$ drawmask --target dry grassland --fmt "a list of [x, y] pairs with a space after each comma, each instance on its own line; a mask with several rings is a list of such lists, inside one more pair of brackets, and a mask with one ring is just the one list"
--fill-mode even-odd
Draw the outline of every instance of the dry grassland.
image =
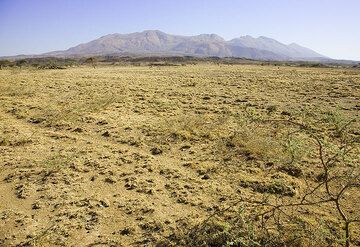
[[[350, 225], [351, 245], [360, 244], [360, 224], [356, 222], [360, 214], [359, 161], [360, 69], [311, 68], [250, 65], [200, 65], [151, 67], [111, 66], [69, 68], [64, 70], [6, 69], [0, 70], [0, 246], [247, 246], [257, 246], [268, 241], [268, 246], [339, 246], [344, 244], [344, 222], [333, 201], [280, 208], [273, 211], [271, 206], [299, 202], [309, 190], [324, 181], [324, 171], [319, 152], [319, 139], [325, 161], [337, 155], [329, 164], [329, 178], [339, 175], [329, 187], [334, 195], [351, 181], [349, 188], [341, 196], [340, 205], [348, 218], [355, 219]], [[327, 198], [326, 188], [322, 187], [305, 201], [317, 202]]]

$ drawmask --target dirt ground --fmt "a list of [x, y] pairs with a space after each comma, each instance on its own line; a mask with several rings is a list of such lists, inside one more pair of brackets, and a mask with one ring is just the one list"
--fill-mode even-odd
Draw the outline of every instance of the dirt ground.
[[[270, 119], [289, 119], [304, 122], [306, 114], [314, 125], [326, 114], [333, 112], [344, 118], [355, 119], [360, 117], [360, 69], [352, 69], [289, 67], [281, 66], [199, 64], [199, 65], [153, 67], [145, 66], [119, 66], [77, 67], [60, 70], [0, 69], [0, 246], [151, 246], [179, 231], [185, 231], [208, 217], [220, 208], [226, 208], [241, 195], [259, 197], [265, 194], [279, 194], [291, 198], [297, 198], [304, 185], [303, 177], [316, 173], [321, 167], [316, 158], [306, 152], [295, 162], [300, 169], [296, 175], [283, 167], [289, 156], [281, 151], [281, 140], [276, 136], [286, 133], [290, 127], [280, 123], [255, 124], [248, 119], [260, 115]], [[339, 224], [335, 211], [324, 204], [312, 210], [325, 219]], [[346, 202], [354, 214], [360, 213], [359, 188]], [[259, 185], [273, 185], [274, 180], [281, 190], [259, 189]], [[352, 164], [359, 164], [359, 154], [356, 150], [350, 155]], [[355, 137], [360, 135], [359, 125], [355, 123], [350, 133]], [[356, 224], [352, 225], [353, 236], [359, 236], [360, 226]], [[306, 150], [313, 146], [304, 140], [301, 149]], [[239, 132], [238, 140], [232, 137]]]

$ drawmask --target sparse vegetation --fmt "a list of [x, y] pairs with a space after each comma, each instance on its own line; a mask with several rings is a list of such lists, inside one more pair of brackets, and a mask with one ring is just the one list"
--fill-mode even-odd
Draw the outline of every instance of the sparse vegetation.
[[0, 246], [71, 246], [76, 244], [111, 246], [304, 246], [358, 246], [360, 242], [360, 166], [360, 124], [359, 120], [360, 72], [355, 68], [331, 68], [308, 65], [303, 66], [266, 63], [241, 64], [241, 59], [196, 59], [183, 57], [163, 58], [138, 58], [96, 57], [96, 69], [84, 59], [45, 61], [29, 60], [17, 67], [16, 62], [7, 61], [0, 71], [0, 189], [2, 196], [0, 207]]

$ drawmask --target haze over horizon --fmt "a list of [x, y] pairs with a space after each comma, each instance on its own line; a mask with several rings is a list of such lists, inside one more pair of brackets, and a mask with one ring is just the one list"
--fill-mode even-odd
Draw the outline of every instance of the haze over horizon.
[[327, 1], [323, 0], [315, 1], [306, 0], [302, 1], [288, 0], [223, 1], [201, 0], [195, 2], [186, 0], [180, 2], [159, 0], [151, 2], [143, 0], [127, 1], [119, 1], [107, 0], [103, 1], [87, 0], [70, 1], [18, 0], [0, 0], [0, 56], [7, 56], [23, 54], [38, 54], [58, 50], [64, 50], [79, 44], [84, 43], [111, 33], [125, 33], [140, 32], [144, 30], [160, 30], [166, 33], [184, 35], [195, 35], [205, 33], [214, 33], [228, 40], [246, 35], [270, 37], [287, 44], [296, 43], [335, 59], [343, 59], [360, 60], [360, 33], [356, 31], [360, 18], [357, 12], [360, 10], [360, 2], [355, 0], [337, 1], [333, 0]]

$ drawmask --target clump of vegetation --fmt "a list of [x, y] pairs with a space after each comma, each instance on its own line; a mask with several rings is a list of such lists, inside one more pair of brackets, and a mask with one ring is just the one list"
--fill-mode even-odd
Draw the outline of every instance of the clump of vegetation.
[[57, 171], [65, 168], [68, 167], [71, 161], [71, 160], [69, 156], [57, 154], [58, 155], [54, 155], [44, 161], [44, 165], [47, 171]]
[[252, 181], [242, 181], [240, 182], [240, 186], [245, 188], [249, 188], [253, 189], [253, 191], [261, 193], [266, 193], [279, 195], [288, 196], [294, 196], [296, 193], [294, 188], [287, 185], [284, 181], [278, 180], [275, 179], [274, 181], [265, 183], [266, 182]]
[[[360, 222], [359, 211], [354, 212], [350, 206], [345, 201], [360, 189], [360, 173], [359, 166], [353, 164], [352, 160], [359, 150], [360, 139], [349, 134], [346, 130], [350, 126], [349, 121], [341, 121], [331, 115], [332, 121], [328, 121], [329, 126], [333, 124], [346, 127], [331, 128], [331, 131], [318, 133], [318, 129], [289, 121], [287, 124], [301, 126], [300, 131], [313, 141], [313, 151], [321, 168], [321, 174], [307, 179], [305, 185], [300, 191], [299, 195], [295, 198], [296, 193], [294, 188], [288, 186], [284, 181], [278, 180], [268, 183], [258, 181], [244, 180], [240, 182], [240, 187], [250, 188], [254, 191], [268, 195], [258, 199], [241, 197], [232, 205], [211, 215], [210, 218], [221, 216], [231, 208], [242, 207], [250, 212], [248, 220], [255, 231], [244, 233], [242, 229], [234, 232], [228, 230], [234, 227], [233, 222], [244, 222], [243, 215], [235, 213], [231, 214], [232, 220], [226, 222], [226, 228], [219, 229], [213, 225], [209, 219], [190, 231], [189, 235], [184, 237], [186, 244], [204, 244], [199, 246], [293, 246], [309, 246], [314, 239], [325, 245], [342, 245], [348, 247], [352, 244], [351, 231], [351, 226], [358, 226]], [[303, 210], [313, 209], [326, 204], [337, 217], [324, 225], [309, 222], [310, 218], [304, 219]], [[280, 169], [293, 176], [299, 177], [302, 173], [301, 169], [292, 169], [281, 167]], [[326, 145], [325, 140], [329, 137], [337, 143], [337, 147]], [[252, 240], [245, 244], [241, 242], [244, 238]], [[315, 219], [323, 216], [314, 214]], [[343, 135], [338, 135], [340, 128]], [[214, 239], [219, 242], [213, 244]], [[291, 152], [295, 151], [290, 147]], [[296, 160], [292, 158], [292, 163]], [[336, 231], [331, 230], [335, 227]], [[344, 135], [348, 135], [346, 139]]]
[[59, 66], [55, 64], [47, 64], [43, 65], [34, 65], [37, 66], [38, 69], [65, 69], [65, 67]]
[[141, 66], [141, 65], [153, 67], [166, 66], [181, 66], [201, 64], [210, 63], [220, 65], [257, 64], [263, 66], [278, 66], [297, 67], [295, 66], [304, 67], [322, 68], [335, 67], [350, 67], [357, 68], [359, 65], [349, 64], [337, 64], [306, 62], [281, 62], [273, 61], [263, 62], [250, 59], [230, 57], [226, 58], [214, 57], [203, 57], [181, 56], [170, 56], [166, 57], [160, 56], [134, 57], [126, 56], [106, 55], [108, 56], [96, 56], [81, 58], [70, 58], [48, 57], [18, 58], [13, 61], [7, 60], [9, 59], [0, 60], [0, 68], [13, 67], [17, 67], [21, 68], [32, 67], [43, 69], [51, 69], [51, 64], [55, 69], [83, 65], [89, 65], [95, 68], [98, 64], [109, 65], [120, 65]]
[[1, 136], [0, 139], [0, 146], [6, 146], [10, 145], [10, 142], [8, 138], [4, 136]]
[[12, 62], [8, 60], [0, 60], [0, 69], [8, 67], [13, 67], [15, 64]]

